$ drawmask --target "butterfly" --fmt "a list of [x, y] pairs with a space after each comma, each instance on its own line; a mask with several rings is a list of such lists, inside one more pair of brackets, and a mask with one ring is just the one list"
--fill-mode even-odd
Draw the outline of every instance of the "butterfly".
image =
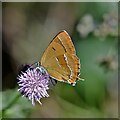
[[39, 64], [45, 68], [51, 77], [52, 78], [58, 81], [66, 82], [72, 85], [75, 85], [76, 81], [80, 79], [79, 77], [80, 73], [80, 61], [76, 54], [75, 49], [75, 48], [70, 37], [66, 31], [64, 30], [63, 30], [56, 35], [47, 48], [44, 52], [42, 57], [39, 63]]
[[[77, 80], [84, 80], [80, 78], [79, 79], [80, 71], [80, 61], [76, 54], [75, 48], [70, 37], [66, 31], [64, 30], [60, 32], [53, 38], [53, 39], [50, 43], [47, 48], [44, 52], [40, 61], [36, 63], [31, 65], [31, 68], [36, 67], [42, 71], [44, 73], [48, 72], [52, 81], [52, 83], [56, 84], [56, 81], [65, 82], [74, 86], [75, 86]], [[27, 65], [21, 70], [24, 71], [26, 70], [30, 67]]]

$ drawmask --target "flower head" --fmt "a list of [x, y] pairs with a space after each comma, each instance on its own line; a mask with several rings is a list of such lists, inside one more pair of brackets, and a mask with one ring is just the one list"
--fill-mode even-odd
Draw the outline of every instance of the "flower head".
[[30, 100], [31, 100], [33, 105], [35, 105], [35, 101], [39, 102], [39, 104], [43, 104], [40, 101], [41, 98], [45, 97], [49, 97], [49, 93], [48, 95], [47, 90], [49, 90], [49, 79], [50, 79], [49, 75], [45, 69], [41, 66], [33, 67], [33, 66], [29, 68], [25, 71], [22, 71], [21, 74], [18, 75], [17, 80], [18, 78], [18, 83], [19, 87], [18, 91], [20, 91], [22, 95], [26, 97]]

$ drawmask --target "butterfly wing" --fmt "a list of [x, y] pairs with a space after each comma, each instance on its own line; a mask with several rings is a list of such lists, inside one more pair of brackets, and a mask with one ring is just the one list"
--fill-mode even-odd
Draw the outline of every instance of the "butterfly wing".
[[67, 82], [71, 84], [74, 84], [77, 79], [79, 79], [80, 67], [80, 62], [77, 56], [76, 55], [74, 47], [72, 42], [67, 32], [65, 31], [63, 31], [59, 33], [53, 40], [49, 45], [45, 51], [41, 59], [41, 65], [46, 68], [51, 77], [55, 78], [56, 80], [63, 81]]

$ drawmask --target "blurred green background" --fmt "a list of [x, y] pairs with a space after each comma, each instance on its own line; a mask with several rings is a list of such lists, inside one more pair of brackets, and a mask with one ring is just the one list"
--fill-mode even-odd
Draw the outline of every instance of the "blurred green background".
[[[0, 117], [9, 118], [118, 118], [118, 52], [117, 54], [118, 46], [118, 7], [117, 3], [73, 3], [43, 3], [2, 3], [3, 25], [3, 29], [2, 34], [3, 38], [2, 45], [2, 90], [0, 93], [2, 100], [1, 111], [3, 108], [3, 116]], [[81, 75], [80, 77], [85, 79], [85, 81], [78, 81], [75, 87], [72, 86], [65, 83], [58, 82], [56, 86], [49, 92], [50, 96], [49, 98], [45, 98], [41, 100], [43, 104], [41, 107], [37, 102], [35, 107], [32, 106], [31, 102], [22, 96], [18, 97], [20, 93], [16, 91], [18, 87], [16, 78], [18, 74], [19, 68], [22, 64], [31, 64], [39, 61], [44, 51], [47, 47], [50, 42], [58, 32], [62, 30], [66, 30], [71, 37], [76, 49], [76, 52], [81, 62]]]

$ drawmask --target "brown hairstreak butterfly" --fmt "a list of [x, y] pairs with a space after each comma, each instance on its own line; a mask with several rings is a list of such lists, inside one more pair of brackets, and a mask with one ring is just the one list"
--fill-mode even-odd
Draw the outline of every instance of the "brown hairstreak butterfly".
[[45, 51], [42, 57], [40, 62], [38, 63], [41, 65], [46, 69], [51, 77], [59, 81], [61, 81], [66, 82], [70, 84], [75, 85], [76, 81], [77, 80], [81, 78], [79, 78], [80, 70], [80, 61], [78, 57], [76, 55], [75, 49], [70, 37], [66, 31], [61, 31], [61, 32], [57, 34], [53, 40], [51, 42]]

